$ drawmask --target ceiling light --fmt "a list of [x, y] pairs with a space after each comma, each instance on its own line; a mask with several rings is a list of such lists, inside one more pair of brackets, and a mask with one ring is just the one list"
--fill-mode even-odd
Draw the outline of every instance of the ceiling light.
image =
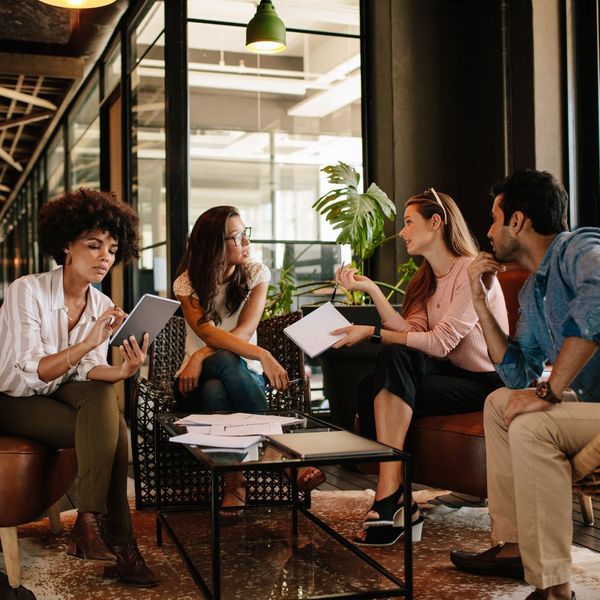
[[117, 0], [38, 0], [46, 4], [59, 7], [73, 9], [82, 9], [95, 8], [108, 5], [113, 3]]
[[271, 0], [261, 0], [260, 4], [257, 8], [256, 13], [247, 25], [246, 34], [246, 48], [251, 51], [259, 53], [273, 53], [283, 51], [286, 47], [286, 32], [284, 23], [278, 16], [272, 4]]

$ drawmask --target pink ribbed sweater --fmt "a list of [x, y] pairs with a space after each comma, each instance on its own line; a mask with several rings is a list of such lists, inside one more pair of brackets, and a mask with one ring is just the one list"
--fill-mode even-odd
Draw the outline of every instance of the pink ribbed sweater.
[[[454, 366], [474, 372], [487, 372], [494, 371], [494, 367], [488, 355], [487, 346], [473, 305], [468, 278], [467, 269], [473, 258], [469, 257], [459, 257], [448, 274], [438, 279], [436, 292], [428, 299], [425, 310], [421, 309], [414, 311], [405, 319], [398, 313], [392, 318], [382, 323], [384, 329], [407, 332], [407, 346], [421, 351], [435, 358], [448, 358]], [[488, 299], [491, 310], [503, 330], [508, 333], [508, 318], [503, 293], [496, 278], [492, 287], [488, 293]]]

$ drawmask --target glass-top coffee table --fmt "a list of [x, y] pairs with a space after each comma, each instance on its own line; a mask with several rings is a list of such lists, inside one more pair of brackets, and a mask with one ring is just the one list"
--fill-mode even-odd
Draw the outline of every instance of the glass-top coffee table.
[[[404, 571], [402, 579], [394, 575], [318, 516], [300, 499], [296, 484], [297, 468], [333, 464], [402, 461], [405, 486], [410, 490], [410, 457], [407, 453], [382, 447], [382, 454], [376, 454], [304, 459], [265, 440], [243, 451], [235, 451], [191, 445], [183, 445], [211, 475], [210, 503], [196, 506], [170, 507], [161, 505], [161, 478], [157, 476], [156, 490], [157, 542], [161, 546], [163, 527], [178, 550], [193, 578], [210, 599], [251, 598], [255, 600], [294, 598], [383, 598], [401, 596], [412, 599], [412, 552], [410, 495], [405, 495], [404, 518]], [[291, 472], [291, 493], [288, 503], [247, 505], [237, 516], [222, 517], [219, 512], [219, 479], [223, 473], [245, 469], [273, 472], [288, 468]], [[284, 427], [284, 432], [317, 432], [338, 429], [325, 421], [294, 411], [287, 411], [276, 414], [299, 417], [303, 423]], [[186, 433], [186, 427], [173, 423], [184, 415], [160, 414], [156, 418], [156, 437]], [[358, 529], [362, 515], [358, 514], [352, 524], [353, 530]], [[161, 461], [160, 445], [157, 440], [156, 461]]]

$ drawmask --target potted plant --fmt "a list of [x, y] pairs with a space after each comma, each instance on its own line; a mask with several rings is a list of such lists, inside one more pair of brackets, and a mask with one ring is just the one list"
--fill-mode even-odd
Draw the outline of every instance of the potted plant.
[[[321, 170], [328, 174], [328, 182], [339, 186], [322, 196], [312, 205], [339, 233], [335, 242], [350, 245], [352, 254], [352, 265], [356, 267], [359, 273], [363, 275], [366, 260], [371, 257], [377, 248], [395, 238], [396, 234], [386, 237], [384, 230], [386, 221], [394, 222], [396, 207], [384, 192], [373, 182], [364, 193], [359, 191], [360, 175], [354, 168], [340, 161], [337, 165], [328, 165]], [[348, 429], [353, 427], [358, 400], [358, 385], [361, 377], [374, 370], [376, 358], [381, 346], [361, 344], [354, 347], [327, 351], [320, 357], [324, 378], [324, 392], [329, 401], [332, 422]], [[357, 324], [374, 325], [380, 322], [376, 308], [370, 304], [370, 298], [361, 292], [337, 288], [346, 295], [346, 305], [336, 305], [350, 322]], [[397, 267], [398, 278], [395, 283], [376, 281], [377, 285], [388, 291], [388, 300], [396, 293], [402, 296], [406, 285], [418, 269], [412, 258]], [[305, 312], [311, 311], [310, 307], [302, 307]]]

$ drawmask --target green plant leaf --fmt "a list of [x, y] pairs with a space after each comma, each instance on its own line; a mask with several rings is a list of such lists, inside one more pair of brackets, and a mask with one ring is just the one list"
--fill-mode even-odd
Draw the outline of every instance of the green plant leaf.
[[385, 193], [374, 183], [363, 193], [359, 193], [357, 189], [360, 179], [358, 172], [352, 167], [340, 161], [337, 165], [328, 165], [321, 170], [328, 175], [328, 181], [333, 184], [340, 184], [344, 186], [329, 191], [318, 199], [312, 206], [331, 224], [333, 229], [339, 231], [336, 241], [339, 244], [349, 244], [361, 273], [364, 260], [372, 255], [376, 247], [385, 239], [384, 228], [386, 219], [393, 221], [396, 213], [395, 206]]

